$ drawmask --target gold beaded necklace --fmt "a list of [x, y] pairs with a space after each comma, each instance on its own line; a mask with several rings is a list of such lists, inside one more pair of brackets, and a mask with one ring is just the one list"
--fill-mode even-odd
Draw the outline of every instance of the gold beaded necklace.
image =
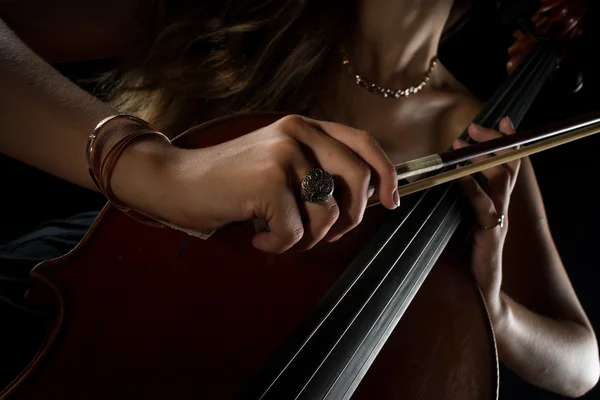
[[385, 98], [393, 98], [397, 99], [415, 94], [421, 91], [428, 83], [434, 69], [438, 62], [438, 57], [436, 56], [431, 60], [430, 65], [425, 74], [425, 77], [419, 85], [410, 87], [405, 89], [391, 89], [382, 87], [363, 77], [355, 70], [348, 57], [346, 52], [342, 50], [341, 52], [342, 56], [342, 62], [348, 69], [349, 73], [355, 76], [356, 84], [362, 87], [366, 90], [372, 93], [377, 94]]

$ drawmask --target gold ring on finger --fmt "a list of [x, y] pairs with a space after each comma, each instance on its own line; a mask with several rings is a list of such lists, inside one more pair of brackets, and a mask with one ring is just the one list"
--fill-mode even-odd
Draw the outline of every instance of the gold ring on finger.
[[505, 223], [505, 215], [503, 214], [497, 218], [496, 224], [490, 227], [484, 227], [482, 228], [486, 230], [493, 229], [499, 226], [502, 229], [504, 227]]

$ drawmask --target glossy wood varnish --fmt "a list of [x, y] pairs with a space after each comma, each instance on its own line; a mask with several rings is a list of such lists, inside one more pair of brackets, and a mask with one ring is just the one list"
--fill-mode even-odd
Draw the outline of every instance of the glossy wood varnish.
[[[3, 393], [2, 399], [232, 399], [248, 384], [295, 328], [309, 313], [377, 229], [386, 214], [383, 208], [376, 206], [367, 210], [362, 224], [334, 244], [322, 243], [308, 251], [274, 255], [261, 252], [251, 246], [252, 224], [233, 225], [220, 230], [207, 240], [192, 238], [180, 252], [186, 235], [177, 231], [146, 226], [107, 205], [79, 246], [66, 256], [38, 265], [32, 273], [32, 287], [27, 297], [49, 314], [49, 335], [33, 362]], [[470, 273], [464, 251], [468, 247], [458, 235], [449, 244], [354, 394], [352, 399], [497, 399], [497, 356], [493, 334], [484, 303]], [[259, 114], [243, 118], [219, 120], [190, 130], [174, 141], [177, 145], [190, 148], [211, 145], [265, 125], [274, 120], [274, 115]]]

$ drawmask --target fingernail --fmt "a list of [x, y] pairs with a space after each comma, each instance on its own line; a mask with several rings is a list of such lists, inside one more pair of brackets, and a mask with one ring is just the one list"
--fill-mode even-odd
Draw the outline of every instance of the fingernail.
[[338, 235], [334, 237], [328, 240], [330, 241], [328, 242], [332, 243], [338, 241], [341, 237], [343, 235]]
[[475, 123], [471, 123], [470, 126], [473, 130], [474, 129], [478, 131], [480, 131], [484, 128], [480, 125]]
[[469, 143], [462, 139], [458, 138], [454, 140], [460, 145], [463, 146], [468, 146], [469, 144]]
[[400, 205], [400, 199], [399, 194], [397, 190], [395, 190], [393, 196], [393, 200], [396, 205], [396, 207], [399, 207]]
[[513, 122], [509, 116], [504, 117], [507, 119], [510, 125], [511, 129], [515, 130], [515, 126], [514, 126]]

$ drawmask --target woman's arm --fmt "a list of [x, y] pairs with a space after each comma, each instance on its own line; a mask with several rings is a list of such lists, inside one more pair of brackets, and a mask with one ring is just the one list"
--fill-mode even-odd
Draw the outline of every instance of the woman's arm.
[[524, 158], [511, 199], [509, 214], [510, 227], [507, 234], [503, 256], [502, 287], [500, 297], [501, 311], [494, 318], [500, 356], [504, 363], [529, 382], [545, 389], [570, 397], [578, 397], [592, 389], [598, 381], [600, 372], [597, 340], [591, 325], [570, 282], [551, 235], [537, 181], [530, 160]]
[[[93, 190], [98, 190], [89, 174], [86, 156], [87, 140], [97, 123], [109, 115], [119, 114], [117, 110], [83, 90], [63, 76], [30, 49], [4, 22], [0, 20], [0, 106], [0, 152], [74, 184]], [[174, 149], [165, 142], [154, 140], [142, 140], [133, 145], [121, 156], [112, 176], [112, 187], [119, 200], [143, 210], [150, 207], [149, 203], [155, 204], [154, 194], [166, 178], [164, 174], [171, 172], [162, 166], [173, 157]], [[110, 125], [110, 135], [104, 135], [98, 142], [97, 150], [100, 156], [122, 137], [140, 129], [139, 125], [120, 120]]]
[[[509, 172], [510, 180], [514, 186], [505, 187], [505, 175], [515, 167], [506, 164], [504, 174], [496, 167], [496, 180], [481, 188], [477, 184], [467, 185], [466, 196], [479, 205], [486, 221], [480, 225], [491, 226], [493, 219], [492, 211], [507, 214], [507, 227], [488, 230], [475, 229], [472, 269], [486, 299], [495, 331], [501, 361], [529, 383], [564, 396], [578, 397], [592, 389], [598, 381], [600, 372], [598, 348], [595, 334], [571, 284], [551, 235], [540, 190], [529, 158], [522, 158], [515, 174]], [[473, 120], [483, 105], [472, 97], [467, 101], [461, 99], [461, 108], [449, 122], [458, 124], [457, 129]], [[499, 126], [503, 133], [488, 129], [469, 129], [470, 137], [479, 142], [490, 140], [516, 131], [503, 120]], [[464, 146], [455, 142], [454, 148]], [[483, 172], [490, 176], [491, 170]]]
[[0, 152], [83, 187], [96, 189], [88, 173], [85, 152], [87, 137], [99, 121], [106, 117], [118, 113], [113, 108], [81, 89], [59, 73], [32, 51], [1, 19], [0, 22], [0, 111]]
[[[393, 209], [398, 206], [396, 173], [389, 159], [370, 134], [339, 124], [313, 120], [298, 116], [289, 116], [237, 139], [214, 146], [192, 150], [179, 149], [161, 140], [136, 141], [120, 156], [112, 175], [111, 186], [117, 198], [129, 206], [187, 231], [213, 230], [232, 222], [264, 219], [272, 230], [258, 233], [253, 238], [254, 247], [264, 251], [280, 253], [294, 246], [298, 249], [309, 249], [328, 235], [327, 240], [335, 239], [353, 228], [361, 221], [367, 202], [367, 187], [373, 176], [378, 195], [385, 207]], [[81, 186], [96, 189], [88, 173], [85, 151], [88, 136], [100, 120], [117, 113], [113, 108], [85, 92], [62, 76], [27, 47], [7, 25], [0, 22], [0, 152]], [[298, 181], [317, 165], [337, 176], [348, 190], [338, 199], [330, 199], [325, 207], [308, 205], [296, 198]], [[140, 128], [124, 122], [111, 129], [110, 141], [114, 142]], [[111, 148], [110, 143], [104, 143], [99, 150]], [[311, 160], [315, 157], [319, 164], [310, 161], [306, 153], [308, 148]], [[301, 218], [301, 209], [307, 213], [307, 219]]]

